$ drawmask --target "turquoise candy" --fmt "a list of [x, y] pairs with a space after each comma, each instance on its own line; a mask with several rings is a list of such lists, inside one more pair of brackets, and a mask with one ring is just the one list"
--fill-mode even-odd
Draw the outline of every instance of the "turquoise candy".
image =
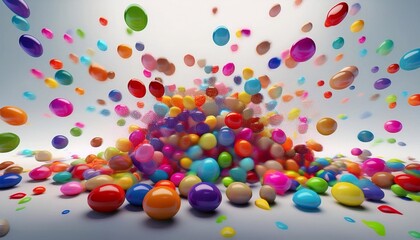
[[401, 57], [400, 62], [399, 64], [401, 69], [409, 71], [410, 70], [414, 70], [420, 67], [420, 48], [418, 48], [410, 51], [403, 55], [403, 57]]
[[318, 194], [315, 191], [308, 189], [303, 188], [294, 193], [293, 197], [293, 201], [298, 207], [306, 209], [315, 209], [319, 207], [321, 203], [321, 199]]
[[204, 182], [215, 182], [218, 178], [220, 174], [220, 168], [218, 163], [215, 159], [211, 158], [207, 158], [203, 160], [202, 159], [201, 164], [200, 163], [197, 167], [197, 176]]
[[250, 171], [250, 170], [254, 169], [254, 160], [252, 158], [246, 157], [248, 158], [244, 158], [239, 162], [239, 166], [246, 171]]
[[246, 81], [244, 86], [244, 90], [247, 94], [252, 95], [259, 93], [262, 87], [261, 84], [260, 80], [256, 78], [252, 78]]
[[56, 174], [53, 176], [53, 180], [58, 183], [64, 183], [69, 182], [72, 178], [72, 174], [70, 172], [64, 171], [65, 172], [60, 172]]
[[237, 182], [241, 182], [245, 183], [246, 181], [247, 174], [245, 170], [244, 169], [239, 167], [236, 167], [229, 170], [229, 174], [232, 178], [233, 180]]

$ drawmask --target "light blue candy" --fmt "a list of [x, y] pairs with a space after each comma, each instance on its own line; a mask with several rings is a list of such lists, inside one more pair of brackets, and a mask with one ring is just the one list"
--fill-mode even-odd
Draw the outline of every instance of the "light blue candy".
[[220, 168], [216, 160], [212, 158], [205, 158], [207, 159], [202, 160], [197, 169], [197, 176], [204, 182], [215, 182], [218, 178], [220, 174]]
[[187, 157], [188, 157], [193, 160], [197, 160], [197, 159], [201, 158], [201, 157], [203, 153], [203, 152], [202, 148], [198, 145], [194, 145], [187, 149], [186, 153]]
[[98, 40], [97, 45], [98, 49], [102, 51], [106, 51], [108, 48], [108, 46], [106, 42], [102, 40]]
[[292, 201], [299, 207], [307, 209], [315, 209], [319, 207], [321, 203], [321, 199], [318, 194], [314, 191], [309, 189], [303, 188], [294, 193]]
[[410, 51], [403, 55], [403, 57], [401, 57], [399, 64], [401, 69], [409, 71], [410, 70], [414, 70], [420, 67], [420, 48], [418, 48]]
[[155, 113], [159, 116], [163, 117], [169, 112], [169, 108], [166, 104], [159, 102], [153, 105], [155, 106], [153, 108]]
[[262, 87], [260, 82], [259, 79], [255, 78], [251, 78], [246, 81], [244, 87], [244, 91], [250, 95], [253, 95], [259, 93]]
[[12, 24], [18, 29], [22, 31], [28, 31], [30, 29], [30, 25], [26, 19], [16, 15], [12, 17]]
[[346, 182], [351, 183], [355, 185], [357, 185], [359, 180], [355, 175], [351, 174], [342, 174], [339, 180], [339, 182]]
[[149, 176], [150, 180], [155, 183], [161, 180], [167, 180], [168, 178], [168, 174], [164, 171], [160, 169], [157, 169], [153, 174]]
[[237, 182], [241, 182], [245, 183], [247, 175], [246, 170], [243, 170], [245, 169], [238, 167], [236, 167], [229, 170], [229, 174], [232, 178], [233, 179]]
[[239, 162], [239, 166], [246, 171], [250, 171], [250, 170], [254, 169], [254, 164], [255, 166], [254, 160], [251, 158], [247, 157], [243, 159]]

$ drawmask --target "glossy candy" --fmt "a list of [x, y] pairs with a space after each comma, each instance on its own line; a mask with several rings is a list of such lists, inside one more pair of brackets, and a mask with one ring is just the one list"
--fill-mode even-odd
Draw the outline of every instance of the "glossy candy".
[[309, 179], [305, 183], [307, 187], [312, 190], [318, 194], [322, 194], [325, 193], [328, 188], [328, 182], [322, 178], [317, 177], [313, 177]]
[[157, 187], [150, 190], [145, 196], [142, 204], [144, 210], [149, 217], [156, 220], [167, 220], [172, 218], [176, 215], [180, 208], [181, 203], [180, 198], [177, 192], [170, 188], [166, 187]]
[[406, 174], [400, 174], [394, 178], [395, 183], [397, 184], [405, 190], [407, 191], [414, 192], [420, 192], [420, 178], [412, 175]]
[[81, 183], [76, 181], [70, 181], [72, 182], [68, 182], [62, 185], [60, 188], [61, 193], [66, 196], [74, 196], [79, 194], [85, 190]]
[[293, 60], [297, 62], [304, 62], [308, 60], [315, 54], [316, 50], [316, 46], [314, 41], [310, 38], [304, 38], [293, 44], [290, 50], [290, 55]]
[[362, 179], [357, 182], [357, 186], [363, 191], [365, 198], [365, 199], [375, 201], [379, 201], [383, 199], [385, 195], [383, 191], [377, 186], [367, 179]]
[[12, 17], [12, 24], [18, 29], [22, 31], [28, 31], [30, 28], [30, 26], [27, 20], [26, 19], [16, 15]]
[[215, 44], [219, 46], [223, 46], [227, 44], [228, 43], [230, 39], [230, 35], [229, 31], [226, 27], [222, 26], [219, 26], [213, 33], [213, 40]]
[[142, 206], [143, 200], [145, 196], [152, 188], [153, 187], [149, 185], [144, 183], [137, 183], [129, 188], [126, 193], [126, 199], [131, 205], [138, 206]]
[[3, 133], [0, 133], [0, 153], [4, 153], [12, 151], [15, 149], [16, 149], [20, 142], [20, 140], [19, 136], [13, 133], [7, 132]]
[[192, 175], [188, 175], [184, 177], [179, 184], [179, 189], [180, 195], [184, 197], [188, 197], [188, 194], [191, 188], [196, 184], [202, 182], [202, 181], [198, 176]]
[[73, 105], [69, 100], [62, 98], [57, 98], [53, 100], [52, 100], [49, 105], [49, 108], [56, 116], [61, 117], [66, 117], [73, 113]]
[[18, 107], [12, 106], [5, 106], [1, 108], [0, 109], [0, 119], [7, 123], [8, 124], [15, 126], [17, 126], [25, 124], [27, 121], [28, 116], [24, 110]]
[[6, 236], [10, 230], [10, 225], [8, 221], [9, 220], [4, 219], [0, 219], [0, 238]]
[[69, 142], [67, 137], [62, 135], [58, 135], [54, 137], [53, 138], [51, 142], [52, 146], [57, 149], [62, 149], [66, 147], [67, 147], [68, 143]]
[[367, 130], [363, 130], [358, 133], [357, 138], [362, 142], [368, 142], [372, 141], [374, 137], [373, 133]]
[[146, 93], [146, 88], [145, 86], [140, 80], [136, 79], [131, 79], [128, 83], [128, 89], [131, 94], [135, 97], [140, 98], [144, 97]]
[[44, 180], [51, 176], [52, 172], [49, 167], [44, 166], [40, 166], [33, 169], [29, 172], [29, 177], [34, 180]]
[[123, 203], [125, 199], [125, 193], [123, 189], [119, 186], [115, 184], [106, 184], [92, 190], [89, 194], [87, 200], [89, 205], [94, 211], [101, 212], [113, 212], [117, 210]]
[[125, 22], [129, 28], [135, 31], [142, 31], [147, 25], [148, 21], [148, 17], [144, 10], [138, 5], [136, 4], [132, 4], [127, 7], [124, 13], [124, 18]]
[[387, 172], [377, 172], [372, 176], [371, 180], [373, 183], [379, 187], [384, 188], [390, 188], [394, 183], [394, 177], [391, 173]]
[[334, 6], [328, 11], [327, 16], [324, 23], [325, 27], [329, 27], [337, 25], [341, 22], [343, 21], [347, 14], [349, 9], [348, 4], [345, 2], [340, 2]]
[[354, 206], [359, 206], [363, 203], [364, 199], [364, 195], [362, 190], [353, 184], [345, 182], [338, 182], [332, 187], [331, 192], [335, 200], [344, 205], [353, 207]]
[[337, 127], [337, 123], [334, 119], [326, 117], [319, 120], [316, 125], [316, 128], [319, 133], [323, 135], [330, 135], [336, 131]]
[[385, 130], [390, 133], [396, 133], [401, 131], [403, 127], [402, 123], [400, 121], [396, 120], [390, 120], [386, 122], [385, 121], [384, 128]]
[[20, 182], [22, 179], [22, 178], [19, 174], [13, 173], [7, 173], [5, 174], [0, 176], [0, 189], [5, 189], [13, 187], [20, 183]]
[[43, 52], [43, 47], [40, 41], [31, 35], [25, 34], [19, 38], [19, 43], [22, 49], [29, 55], [36, 58], [42, 56]]
[[217, 186], [211, 183], [202, 182], [195, 185], [191, 188], [188, 194], [188, 201], [191, 206], [195, 209], [202, 212], [210, 212], [215, 210], [220, 204], [222, 200], [222, 195], [220, 191]]
[[315, 191], [308, 189], [303, 188], [294, 193], [294, 194], [292, 199], [295, 204], [299, 207], [306, 209], [315, 209], [319, 207], [321, 203], [321, 199], [318, 194]]
[[274, 188], [268, 185], [262, 185], [259, 191], [259, 196], [263, 199], [267, 201], [269, 203], [274, 203], [274, 202], [276, 198], [276, 193]]
[[268, 171], [264, 173], [263, 180], [263, 185], [268, 185], [274, 188], [277, 194], [282, 195], [291, 187], [291, 181], [286, 175], [279, 171], [273, 170], [268, 170]]
[[411, 50], [403, 55], [400, 60], [399, 64], [401, 68], [401, 69], [409, 71], [412, 70], [414, 70], [420, 67], [420, 48], [415, 49]]
[[234, 203], [235, 204], [247, 204], [251, 198], [252, 196], [252, 191], [250, 187], [247, 184], [239, 182], [233, 182], [227, 187], [226, 191], [226, 195], [230, 202]]
[[34, 195], [38, 195], [43, 194], [46, 190], [46, 188], [42, 186], [38, 186], [34, 188], [33, 189], [32, 191]]

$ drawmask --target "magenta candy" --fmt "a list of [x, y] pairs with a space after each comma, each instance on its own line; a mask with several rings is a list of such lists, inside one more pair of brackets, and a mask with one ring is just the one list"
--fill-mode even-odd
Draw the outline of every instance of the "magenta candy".
[[263, 185], [268, 185], [274, 188], [277, 194], [282, 195], [291, 187], [292, 181], [283, 173], [279, 171], [273, 170], [269, 170], [264, 174], [263, 179]]
[[409, 174], [403, 174], [399, 175], [394, 178], [394, 182], [403, 188], [404, 190], [412, 192], [420, 192], [420, 178]]
[[223, 67], [222, 72], [225, 76], [230, 76], [235, 71], [235, 67], [234, 63], [228, 63]]
[[316, 50], [316, 46], [314, 41], [310, 38], [304, 38], [293, 44], [290, 50], [290, 54], [291, 58], [297, 62], [304, 62], [308, 60], [315, 54]]
[[115, 106], [114, 110], [117, 115], [121, 117], [125, 117], [129, 116], [130, 112], [128, 107], [126, 105], [120, 104]]
[[80, 182], [73, 181], [64, 184], [60, 187], [60, 191], [61, 191], [63, 195], [68, 196], [74, 196], [79, 194], [84, 191], [84, 189]]
[[244, 128], [236, 135], [236, 139], [238, 140], [243, 139], [241, 140], [251, 141], [253, 136], [253, 133], [251, 129], [249, 128]]
[[148, 144], [143, 144], [136, 150], [135, 157], [136, 160], [142, 163], [146, 162], [153, 159], [154, 149], [152, 145]]
[[374, 174], [378, 172], [382, 172], [387, 171], [386, 164], [384, 160], [377, 158], [370, 158], [363, 162], [362, 167], [361, 167], [363, 172], [369, 176], [373, 176]]
[[170, 181], [174, 183], [176, 187], [178, 187], [180, 183], [183, 179], [185, 177], [185, 173], [178, 172], [171, 175], [173, 176], [170, 177]]
[[354, 156], [358, 156], [361, 155], [363, 151], [359, 148], [354, 148], [351, 150], [351, 154]]
[[136, 130], [132, 132], [129, 137], [129, 140], [135, 147], [145, 140], [145, 133], [141, 130]]
[[392, 133], [396, 133], [402, 130], [403, 126], [402, 123], [396, 120], [389, 120], [384, 124], [384, 128], [387, 132]]
[[50, 102], [49, 107], [52, 113], [53, 112], [56, 116], [61, 117], [66, 117], [70, 115], [73, 111], [73, 104], [69, 101], [65, 99], [61, 98], [56, 98]]
[[286, 139], [287, 137], [285, 133], [280, 129], [277, 129], [273, 130], [271, 138], [273, 138], [271, 139], [277, 143], [282, 144], [286, 141]]
[[44, 166], [40, 166], [40, 167], [35, 168], [30, 171], [29, 173], [29, 177], [34, 180], [44, 180], [51, 176], [52, 172], [48, 167]]

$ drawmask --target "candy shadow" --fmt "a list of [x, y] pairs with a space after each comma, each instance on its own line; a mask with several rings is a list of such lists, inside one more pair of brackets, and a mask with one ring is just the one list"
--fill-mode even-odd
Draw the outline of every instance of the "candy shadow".
[[16, 184], [15, 186], [4, 188], [0, 188], [0, 192], [4, 191], [8, 191], [9, 190], [18, 188], [18, 187]]
[[389, 203], [383, 200], [366, 200], [369, 202], [381, 204], [387, 204]]
[[218, 214], [218, 212], [219, 211], [215, 210], [208, 212], [201, 212], [193, 208], [191, 208], [190, 207], [189, 212], [196, 217], [201, 218], [211, 218]]
[[107, 213], [98, 212], [91, 210], [92, 211], [88, 211], [85, 215], [88, 219], [92, 219], [96, 220], [101, 219], [107, 219], [113, 217], [119, 213], [121, 211], [117, 210], [113, 212]]
[[178, 223], [178, 222], [175, 217], [167, 220], [156, 220], [151, 218], [147, 218], [141, 223], [147, 228], [157, 229], [161, 229], [174, 228]]
[[35, 180], [31, 179], [33, 180], [28, 180], [25, 182], [30, 183], [42, 183], [47, 182], [50, 180], [48, 179], [39, 180]]
[[124, 206], [124, 209], [130, 212], [142, 212], [144, 211], [142, 207], [143, 206], [137, 206], [130, 204], [128, 204]]
[[294, 205], [298, 210], [309, 213], [319, 213], [323, 211], [319, 208], [306, 208], [295, 205]]
[[234, 207], [239, 208], [246, 208], [250, 206], [251, 204], [248, 202], [244, 204], [239, 204], [233, 203], [229, 201], [228, 200], [228, 204], [229, 204]]
[[347, 209], [355, 211], [360, 211], [360, 212], [364, 211], [368, 211], [368, 208], [367, 208], [363, 206], [349, 206], [339, 203], [337, 203], [341, 206]]

